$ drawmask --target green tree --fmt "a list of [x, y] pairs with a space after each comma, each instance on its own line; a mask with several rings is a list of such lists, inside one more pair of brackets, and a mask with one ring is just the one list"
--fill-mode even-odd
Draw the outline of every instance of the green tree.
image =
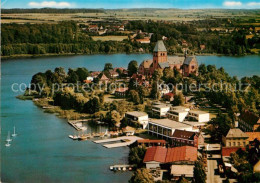
[[106, 63], [104, 67], [104, 71], [108, 71], [113, 70], [113, 66], [112, 63]]
[[138, 64], [137, 61], [133, 60], [129, 62], [128, 67], [128, 75], [131, 76], [136, 73], [137, 73], [138, 68]]
[[85, 68], [77, 68], [76, 73], [78, 77], [79, 81], [83, 82], [86, 78], [88, 75], [89, 77], [89, 73], [87, 69]]
[[141, 102], [138, 92], [136, 90], [132, 90], [130, 91], [128, 96], [129, 96], [130, 101], [134, 102], [134, 104], [140, 104]]
[[203, 161], [202, 158], [198, 157], [198, 159], [195, 163], [194, 168], [194, 175], [195, 183], [206, 183], [206, 176], [205, 169], [203, 165]]
[[92, 114], [93, 114], [100, 111], [101, 105], [98, 97], [95, 97], [91, 99], [85, 104], [84, 108], [84, 112], [86, 112]]
[[150, 174], [148, 169], [143, 168], [141, 169], [137, 169], [134, 173], [130, 180], [129, 179], [129, 183], [154, 183], [154, 180], [151, 174]]
[[130, 164], [132, 164], [139, 168], [143, 167], [144, 165], [143, 161], [146, 151], [146, 150], [145, 146], [140, 146], [142, 147], [136, 146], [138, 147], [133, 147], [130, 149], [129, 156], [128, 160]]
[[174, 106], [184, 105], [184, 97], [182, 93], [180, 93], [175, 95], [174, 96], [174, 101], [173, 99], [172, 103]]

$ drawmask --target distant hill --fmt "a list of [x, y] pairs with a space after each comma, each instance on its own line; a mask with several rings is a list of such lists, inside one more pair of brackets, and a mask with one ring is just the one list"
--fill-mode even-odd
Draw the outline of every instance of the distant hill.
[[47, 8], [35, 9], [37, 8], [31, 9], [21, 9], [18, 8], [14, 9], [3, 9], [1, 10], [2, 14], [6, 14], [21, 13], [64, 13], [62, 14], [67, 13], [103, 13], [106, 12], [102, 9], [70, 9], [65, 8], [63, 9]]

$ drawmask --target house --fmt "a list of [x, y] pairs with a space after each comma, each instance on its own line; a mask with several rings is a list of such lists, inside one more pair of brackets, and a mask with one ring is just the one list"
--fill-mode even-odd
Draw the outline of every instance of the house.
[[260, 128], [260, 117], [254, 113], [247, 110], [246, 110], [242, 112], [239, 117], [238, 122], [238, 127], [245, 132], [250, 132], [255, 131], [259, 126]]
[[[148, 62], [146, 60], [141, 63], [138, 70], [139, 74], [146, 75], [152, 75], [155, 70], [160, 69], [162, 70], [166, 68], [171, 68], [171, 69], [175, 68], [182, 73], [184, 73], [184, 76], [189, 76], [191, 73], [198, 74], [198, 63], [195, 56], [189, 58], [186, 54], [184, 57], [174, 56], [167, 56], [167, 51], [165, 46], [162, 40], [159, 40], [156, 44], [156, 45], [153, 51], [153, 59], [151, 64], [150, 60], [147, 64], [143, 62]], [[149, 66], [149, 71], [148, 68], [148, 64]]]
[[169, 101], [173, 101], [174, 99], [174, 94], [171, 92], [167, 93], [163, 95], [164, 100]]
[[100, 75], [101, 72], [99, 71], [95, 71], [90, 73], [91, 77], [96, 78]]
[[113, 70], [110, 70], [109, 72], [110, 78], [115, 78], [119, 77], [119, 73]]
[[191, 146], [198, 147], [200, 145], [204, 145], [204, 138], [202, 134], [200, 133], [176, 129], [173, 134], [171, 138], [171, 142], [173, 146]]
[[128, 120], [135, 123], [141, 124], [143, 127], [144, 130], [147, 126], [148, 122], [148, 114], [144, 112], [134, 111], [133, 112], [129, 112], [125, 113], [125, 116], [127, 119]]
[[165, 160], [167, 152], [167, 148], [159, 146], [154, 146], [152, 147], [147, 149], [143, 162], [146, 164], [146, 168], [149, 169], [156, 168], [160, 168], [160, 164], [166, 163], [165, 162]]
[[142, 39], [136, 39], [136, 41], [142, 44], [149, 44], [150, 42], [150, 38], [148, 37], [146, 37]]
[[197, 130], [193, 130], [193, 127], [190, 125], [175, 121], [168, 119], [149, 119], [148, 124], [148, 133], [152, 135], [156, 135], [157, 137], [161, 137], [167, 139], [171, 139], [171, 138], [173, 134], [176, 129], [180, 130], [191, 131], [199, 131]]
[[200, 47], [201, 51], [202, 51], [207, 47], [203, 44], [201, 44]]
[[206, 122], [210, 121], [210, 118], [209, 113], [203, 111], [197, 110], [190, 110], [188, 114], [188, 117], [186, 117], [190, 120], [193, 120], [199, 122]]
[[107, 83], [109, 80], [107, 76], [103, 73], [103, 75], [102, 73], [99, 77], [99, 83]]
[[119, 26], [119, 31], [124, 31], [125, 29], [124, 25], [120, 25], [122, 26]]
[[128, 89], [127, 87], [123, 88], [117, 88], [115, 91], [114, 95], [119, 98], [125, 98], [127, 93]]
[[138, 147], [139, 146], [147, 146], [145, 147], [160, 146], [165, 147], [166, 145], [166, 141], [164, 140], [153, 140], [147, 139], [143, 139], [141, 140], [137, 140]]
[[92, 81], [95, 79], [93, 77], [89, 76], [85, 79], [87, 80]]
[[194, 164], [197, 159], [197, 149], [196, 147], [186, 146], [170, 148], [167, 148], [159, 146], [154, 146], [147, 149], [143, 162], [146, 164], [146, 168], [149, 169], [156, 168], [160, 168], [161, 165], [166, 164], [170, 165], [172, 170], [175, 166], [176, 165], [194, 165]]
[[254, 165], [253, 170], [255, 173], [260, 173], [260, 160], [258, 160], [258, 162]]
[[226, 136], [223, 136], [222, 141], [225, 147], [244, 147], [249, 144], [248, 137], [249, 136], [238, 128], [234, 128], [229, 130]]
[[171, 167], [171, 171], [170, 173], [172, 177], [172, 180], [176, 180], [175, 181], [179, 180], [180, 177], [191, 178], [195, 177], [194, 176], [193, 172], [194, 168], [194, 165], [172, 165]]
[[98, 25], [89, 25], [88, 29], [90, 33], [91, 32], [98, 32], [99, 28]]
[[188, 111], [179, 109], [180, 110], [172, 108], [167, 112], [167, 117], [170, 119], [180, 122], [183, 122], [188, 114], [189, 113]]
[[156, 104], [152, 106], [152, 115], [160, 118], [163, 117], [165, 117], [167, 113], [170, 109], [170, 106], [172, 105], [166, 104]]
[[133, 136], [135, 132], [135, 128], [129, 126], [125, 126], [127, 127], [123, 128], [123, 133], [127, 136]]
[[246, 132], [245, 131], [246, 135], [248, 135], [249, 138], [248, 139], [249, 142], [253, 142], [256, 138], [259, 142], [260, 140], [260, 132]]

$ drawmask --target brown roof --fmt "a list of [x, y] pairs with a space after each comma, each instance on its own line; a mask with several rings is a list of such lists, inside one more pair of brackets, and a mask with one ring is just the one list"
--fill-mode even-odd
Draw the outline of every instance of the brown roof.
[[260, 140], [260, 132], [247, 132], [245, 133], [249, 136], [248, 140], [250, 141], [254, 141], [256, 139]]
[[146, 60], [142, 62], [140, 66], [142, 66], [146, 69], [149, 69], [151, 65], [153, 62], [152, 60]]
[[152, 147], [147, 149], [144, 159], [144, 162], [154, 161], [163, 163], [167, 163], [179, 161], [196, 161], [197, 159], [197, 149], [196, 147], [186, 146], [170, 148], [167, 149], [163, 147], [159, 146], [154, 146]]
[[180, 147], [168, 148], [167, 155], [165, 161], [165, 162], [169, 162], [184, 161], [196, 161], [197, 159], [197, 149], [196, 147], [186, 146], [182, 146]]
[[[240, 150], [240, 148], [241, 147], [222, 147], [222, 156], [230, 156], [232, 152], [236, 152], [239, 148]], [[245, 148], [241, 148], [243, 151], [244, 149], [245, 151]]]
[[227, 134], [226, 137], [227, 138], [236, 138], [239, 137], [237, 138], [245, 137], [243, 138], [248, 138], [248, 135], [242, 131], [238, 128], [233, 128], [235, 129], [230, 129]]
[[154, 146], [152, 147], [147, 149], [143, 162], [155, 161], [158, 162], [164, 163], [165, 161], [166, 154], [167, 152], [167, 148], [159, 146]]
[[196, 134], [197, 133], [193, 132], [181, 130], [176, 129], [173, 134], [172, 137], [185, 139], [190, 140], [192, 140]]
[[251, 125], [255, 125], [256, 123], [260, 123], [260, 117], [254, 113], [247, 110], [243, 111], [239, 117], [241, 119], [245, 122]]
[[102, 74], [101, 78], [100, 76], [100, 81], [109, 80], [106, 76], [105, 74]]
[[118, 88], [114, 91], [117, 92], [122, 92], [123, 93], [127, 91], [128, 90], [127, 86], [126, 88]]
[[137, 140], [138, 143], [166, 143], [166, 141], [164, 140], [153, 140], [147, 139], [143, 139], [141, 140]]

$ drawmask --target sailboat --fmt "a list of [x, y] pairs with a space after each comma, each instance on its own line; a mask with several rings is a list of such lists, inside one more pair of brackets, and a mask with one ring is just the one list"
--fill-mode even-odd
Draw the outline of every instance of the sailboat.
[[6, 148], [7, 147], [11, 146], [11, 145], [8, 140], [6, 145], [5, 143]]
[[15, 131], [15, 125], [14, 127], [14, 131], [12, 135], [12, 137], [18, 136], [17, 135]]
[[10, 137], [10, 131], [8, 131], [8, 135], [6, 140], [7, 142], [11, 142], [12, 140]]

